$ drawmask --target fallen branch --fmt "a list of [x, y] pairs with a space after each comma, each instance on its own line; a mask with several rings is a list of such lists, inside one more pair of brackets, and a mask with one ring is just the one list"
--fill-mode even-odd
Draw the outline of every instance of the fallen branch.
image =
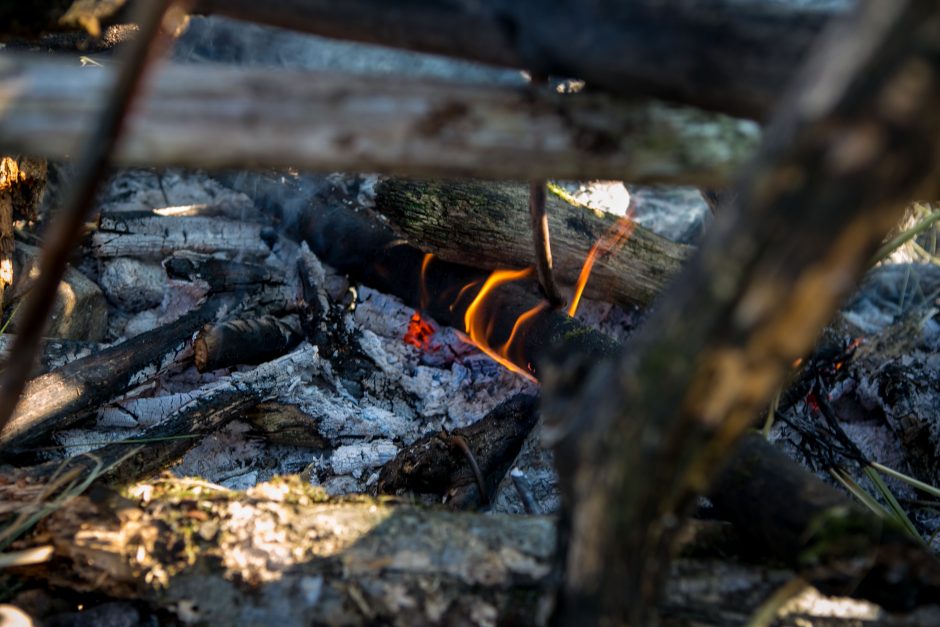
[[[482, 268], [508, 268], [529, 266], [533, 263], [531, 238], [525, 228], [528, 212], [526, 191], [523, 185], [474, 182], [442, 182], [381, 179], [375, 188], [375, 209], [388, 218], [393, 227], [413, 244], [443, 259]], [[674, 243], [637, 225], [633, 233], [616, 252], [598, 257], [585, 291], [588, 297], [624, 305], [649, 304], [674, 276], [691, 253], [692, 248]], [[575, 285], [590, 248], [616, 224], [616, 217], [569, 204], [554, 194], [549, 194], [547, 201], [548, 222], [552, 237], [553, 272], [560, 284]]]
[[[377, 171], [416, 176], [471, 176], [502, 179], [570, 178], [605, 178], [715, 185], [725, 184], [734, 169], [753, 152], [759, 134], [754, 124], [693, 110], [656, 103], [618, 100], [602, 94], [563, 95], [529, 88], [462, 85], [396, 77], [367, 77], [305, 72], [198, 66], [169, 66], [156, 73], [147, 92], [129, 120], [127, 131], [114, 157], [119, 164], [151, 166], [172, 165], [201, 168], [284, 166], [323, 171]], [[0, 99], [0, 149], [64, 158], [85, 138], [102, 92], [113, 82], [110, 68], [81, 68], [73, 62], [9, 54], [0, 56], [4, 89]]]
[[[241, 493], [199, 480], [168, 478], [127, 486], [124, 497], [99, 491], [94, 498], [79, 496], [48, 518], [38, 530], [38, 537], [55, 548], [52, 562], [20, 570], [47, 583], [151, 604], [186, 620], [217, 624], [247, 624], [259, 616], [285, 624], [373, 624], [403, 621], [412, 626], [453, 623], [546, 624], [557, 588], [551, 573], [557, 550], [555, 522], [552, 518], [454, 513], [391, 504], [387, 501], [331, 502], [323, 492], [296, 479], [278, 479]], [[700, 555], [676, 560], [660, 616], [667, 622], [725, 625], [745, 623], [776, 591], [792, 580], [792, 573], [701, 555], [704, 547], [715, 546], [717, 535], [707, 524], [689, 534], [688, 550]], [[837, 626], [855, 625], [883, 612], [877, 606], [823, 597], [807, 588], [804, 603], [771, 612], [785, 623], [802, 620]], [[891, 616], [905, 624], [930, 622], [937, 613], [923, 610], [912, 616]]]

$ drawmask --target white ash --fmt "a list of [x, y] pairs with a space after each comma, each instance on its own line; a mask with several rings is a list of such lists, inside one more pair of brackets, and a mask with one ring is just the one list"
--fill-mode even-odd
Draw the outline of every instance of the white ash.
[[99, 410], [96, 423], [99, 428], [115, 427], [128, 428], [153, 426], [165, 420], [174, 412], [188, 403], [198, 398], [199, 389], [187, 392], [139, 398], [132, 398], [116, 402]]
[[165, 271], [161, 265], [125, 257], [104, 262], [98, 281], [103, 292], [112, 303], [130, 313], [136, 313], [159, 306], [163, 301], [165, 284], [167, 279]]

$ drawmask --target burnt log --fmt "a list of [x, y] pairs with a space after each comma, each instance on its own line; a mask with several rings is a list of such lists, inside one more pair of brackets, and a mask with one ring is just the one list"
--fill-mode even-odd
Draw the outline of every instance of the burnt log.
[[241, 364], [259, 364], [284, 354], [298, 345], [303, 337], [298, 328], [298, 320], [282, 320], [269, 315], [257, 318], [228, 320], [220, 323], [207, 325], [199, 331], [193, 341], [194, 362], [198, 371], [204, 372]]
[[431, 503], [443, 502], [455, 509], [475, 509], [489, 504], [497, 486], [516, 457], [526, 437], [538, 420], [537, 398], [529, 395], [519, 395], [500, 404], [483, 418], [469, 426], [427, 436], [406, 447], [382, 467], [375, 489], [377, 494], [412, 495], [429, 499]]
[[[377, 171], [410, 176], [453, 176], [503, 179], [594, 178], [715, 185], [725, 184], [735, 168], [753, 153], [759, 132], [753, 123], [661, 103], [617, 99], [604, 94], [560, 94], [525, 86], [517, 87], [456, 84], [390, 76], [372, 77], [281, 70], [170, 65], [157, 69], [113, 156], [118, 164], [152, 166], [171, 165], [200, 168], [289, 167], [323, 171]], [[0, 55], [0, 81], [12, 87], [0, 96], [0, 149], [63, 158], [74, 153], [114, 76], [110, 68], [78, 68], [73, 62], [23, 55]]]
[[235, 291], [253, 288], [263, 285], [279, 286], [285, 284], [285, 277], [279, 276], [269, 268], [257, 263], [219, 259], [211, 256], [190, 251], [177, 251], [162, 262], [169, 277], [190, 281], [203, 281], [215, 292]]
[[288, 389], [293, 383], [290, 373], [294, 367], [302, 367], [313, 358], [313, 348], [308, 346], [248, 371], [234, 373], [221, 381], [198, 390], [191, 400], [168, 416], [165, 420], [146, 429], [140, 434], [122, 442], [107, 445], [88, 453], [76, 456], [64, 461], [54, 461], [16, 471], [20, 479], [39, 482], [70, 473], [80, 482], [92, 476], [114, 485], [124, 485], [167, 468], [205, 435], [216, 431], [230, 421], [241, 416], [259, 403]]
[[0, 433], [0, 450], [6, 456], [56, 429], [67, 427], [101, 404], [153, 378], [188, 355], [192, 335], [209, 321], [214, 319], [231, 301], [214, 296], [193, 312], [186, 314], [174, 322], [72, 362], [32, 380], [28, 383], [12, 418]]
[[[487, 269], [524, 267], [534, 263], [530, 236], [527, 232], [527, 191], [522, 185], [456, 181], [446, 182], [382, 179], [375, 185], [375, 210], [388, 218], [393, 228], [414, 245], [442, 259]], [[691, 247], [674, 243], [637, 225], [621, 247], [607, 255], [599, 255], [585, 289], [585, 296], [626, 306], [649, 304], [677, 273], [692, 251]], [[618, 222], [614, 216], [571, 204], [551, 192], [547, 198], [547, 212], [552, 241], [553, 272], [559, 283], [569, 286], [575, 285], [591, 247]]]
[[667, 3], [649, 0], [591, 2], [534, 0], [510, 3], [503, 0], [389, 3], [378, 0], [359, 0], [338, 4], [324, 0], [284, 0], [263, 3], [252, 0], [199, 0], [196, 10], [334, 37], [459, 57], [496, 65], [528, 69], [538, 75], [568, 76], [583, 79], [591, 86], [632, 97], [655, 96], [739, 115], [764, 118], [828, 19], [842, 10], [759, 0], [695, 0]]
[[[742, 174], [735, 204], [720, 214], [704, 244], [618, 361], [594, 366], [582, 377], [574, 367], [545, 379], [546, 416], [556, 428], [556, 458], [571, 510], [564, 618], [571, 623], [592, 622], [600, 616], [641, 625], [665, 575], [677, 522], [723, 465], [748, 464], [729, 452], [781, 384], [793, 361], [806, 353], [912, 199], [940, 195], [940, 59], [935, 37], [940, 30], [940, 8], [934, 1], [914, 0], [889, 3], [869, 2], [853, 18], [832, 31], [781, 107], [754, 165]], [[935, 595], [937, 563], [929, 560], [923, 587], [913, 584], [901, 604]], [[876, 566], [868, 576], [884, 577]]]
[[[802, 568], [807, 549], [818, 545], [825, 538], [839, 537], [843, 528], [856, 530], [845, 536], [861, 558], [847, 565], [841, 558], [827, 563], [825, 552], [807, 578], [836, 581], [859, 581], [871, 575], [863, 590], [878, 595], [878, 577], [890, 577], [889, 569], [869, 571], [871, 555], [890, 565], [892, 552], [905, 555], [913, 566], [908, 584], [920, 600], [940, 591], [940, 566], [930, 554], [921, 548], [911, 551], [911, 540], [885, 529], [885, 521], [857, 507], [845, 495], [837, 494], [830, 509], [817, 507], [812, 500], [804, 507], [797, 507], [805, 495], [827, 490], [817, 478], [805, 472], [793, 461], [781, 455], [770, 455], [772, 446], [757, 436], [750, 436], [747, 447], [727, 452], [726, 471], [733, 480], [720, 483], [724, 510], [743, 525], [758, 507], [763, 521], [780, 520], [781, 525], [766, 525], [767, 542], [782, 554], [794, 568]], [[425, 265], [425, 253], [399, 241], [389, 227], [364, 211], [351, 211], [340, 190], [323, 190], [311, 200], [303, 235], [321, 260], [377, 289], [397, 295], [414, 307], [421, 307], [439, 322], [464, 330], [466, 309], [490, 273], [450, 262], [434, 261]], [[625, 349], [611, 339], [569, 317], [546, 307], [529, 316], [523, 332], [505, 354], [520, 370], [541, 378], [569, 365], [573, 371], [570, 380], [575, 382], [594, 366], [605, 372], [605, 363]], [[488, 299], [493, 346], [501, 345], [510, 335], [517, 319], [543, 302], [536, 290], [517, 285], [500, 286]], [[258, 175], [229, 182], [244, 186], [244, 192], [258, 194], [259, 201], [285, 197], [282, 177]], [[774, 485], [779, 490], [773, 498], [757, 500], [743, 496], [754, 493], [753, 485]], [[749, 450], [767, 451], [767, 465], [754, 465]], [[593, 410], [584, 412], [586, 416], [606, 405], [595, 398]], [[616, 383], [604, 387], [604, 394], [615, 395]], [[797, 477], [799, 481], [773, 481], [775, 477]], [[297, 193], [303, 193], [303, 181], [294, 181]], [[756, 419], [762, 408], [757, 406], [750, 417]], [[566, 384], [556, 379], [544, 387]], [[832, 525], [817, 525], [817, 521], [830, 521]], [[833, 577], [841, 568], [844, 578]], [[677, 349], [674, 353], [676, 359], [683, 354]], [[587, 495], [594, 487], [584, 487]]]
[[[61, 367], [75, 360], [89, 356], [101, 350], [101, 345], [93, 342], [63, 339], [45, 339], [42, 344], [39, 361], [32, 376], [38, 376]], [[0, 336], [0, 370], [16, 337], [8, 333]]]

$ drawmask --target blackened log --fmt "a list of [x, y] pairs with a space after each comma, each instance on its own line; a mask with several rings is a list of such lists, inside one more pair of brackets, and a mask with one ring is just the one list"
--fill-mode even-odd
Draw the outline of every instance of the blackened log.
[[403, 449], [381, 469], [376, 487], [377, 494], [412, 495], [428, 498], [434, 503], [444, 502], [456, 509], [475, 509], [490, 502], [496, 488], [517, 455], [526, 437], [538, 420], [537, 398], [530, 395], [517, 395], [499, 405], [480, 420], [467, 427], [428, 435]]
[[[415, 246], [434, 254], [441, 259], [489, 269], [525, 267], [534, 263], [530, 234], [526, 230], [528, 215], [526, 190], [521, 184], [450, 181], [446, 182], [382, 179], [375, 185], [375, 209], [388, 218], [392, 226]], [[585, 290], [585, 296], [626, 306], [649, 304], [678, 272], [693, 248], [674, 243], [637, 225], [622, 246], [608, 255], [599, 255]], [[561, 284], [572, 286], [576, 283], [590, 248], [617, 223], [615, 216], [572, 205], [550, 192], [547, 198], [547, 211], [552, 241], [553, 272]]]
[[589, 85], [632, 97], [652, 95], [739, 115], [763, 118], [778, 97], [827, 20], [841, 10], [765, 0], [692, 0], [664, 3], [654, 0], [584, 2], [540, 0], [509, 2], [502, 0], [428, 0], [389, 4], [380, 0], [358, 0], [339, 4], [325, 0], [282, 0], [264, 3], [252, 0], [200, 0], [196, 9], [324, 35], [465, 58], [501, 66], [524, 68], [540, 75], [568, 76], [584, 79]]
[[163, 261], [163, 265], [169, 277], [191, 281], [205, 281], [213, 292], [235, 291], [258, 287], [262, 285], [284, 285], [286, 277], [276, 275], [271, 269], [261, 264], [223, 259], [190, 251], [178, 251]]
[[194, 363], [198, 371], [204, 372], [241, 364], [259, 364], [284, 354], [298, 345], [303, 338], [298, 328], [298, 320], [282, 320], [269, 315], [251, 319], [235, 319], [205, 326], [197, 334], [193, 342]]
[[[700, 250], [617, 363], [595, 365], [587, 376], [575, 381], [546, 378], [546, 415], [557, 428], [556, 459], [571, 509], [564, 620], [574, 623], [592, 622], [601, 616], [642, 625], [666, 571], [677, 522], [700, 492], [706, 489], [720, 463], [783, 381], [793, 361], [807, 352], [911, 199], [940, 195], [940, 48], [940, 5], [930, 0], [866, 3], [855, 17], [830, 34], [782, 107], [753, 166], [742, 175], [735, 206], [721, 213]], [[936, 593], [937, 562], [930, 562], [910, 585]]]
[[[116, 163], [151, 167], [171, 165], [200, 168], [290, 167], [316, 171], [373, 171], [411, 176], [510, 179], [560, 178], [571, 179], [599, 178], [712, 185], [724, 185], [738, 165], [752, 154], [760, 132], [753, 123], [687, 108], [646, 101], [620, 99], [599, 93], [561, 94], [527, 87], [462, 84], [392, 76], [355, 76], [332, 73], [261, 69], [170, 65], [157, 69], [115, 152]], [[81, 68], [69, 61], [6, 53], [0, 56], [0, 84], [11, 86], [0, 94], [0, 150], [62, 158], [74, 153], [114, 76], [110, 68]]]
[[187, 355], [192, 335], [209, 321], [214, 319], [229, 301], [214, 296], [197, 309], [174, 322], [78, 360], [73, 361], [58, 369], [34, 379], [28, 383], [12, 418], [0, 434], [0, 449], [6, 455], [49, 433], [52, 429], [65, 428], [81, 418], [86, 412], [161, 373]]

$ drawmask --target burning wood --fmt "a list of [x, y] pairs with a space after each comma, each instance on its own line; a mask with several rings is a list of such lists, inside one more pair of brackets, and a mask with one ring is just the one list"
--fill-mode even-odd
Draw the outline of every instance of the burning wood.
[[[483, 268], [520, 268], [533, 264], [530, 236], [523, 227], [528, 221], [527, 197], [524, 186], [475, 182], [445, 182], [380, 179], [374, 188], [375, 209], [390, 220], [393, 227], [417, 247], [431, 251], [438, 258]], [[632, 225], [630, 237], [621, 236], [621, 246], [605, 245], [609, 250], [599, 256], [586, 290], [587, 297], [616, 303], [628, 308], [636, 304], [649, 304], [678, 271], [692, 249], [669, 241], [640, 226]], [[617, 217], [570, 204], [555, 194], [548, 194], [547, 211], [552, 238], [553, 272], [560, 283], [571, 286], [584, 281], [584, 262], [590, 251], [626, 225], [617, 226]]]

